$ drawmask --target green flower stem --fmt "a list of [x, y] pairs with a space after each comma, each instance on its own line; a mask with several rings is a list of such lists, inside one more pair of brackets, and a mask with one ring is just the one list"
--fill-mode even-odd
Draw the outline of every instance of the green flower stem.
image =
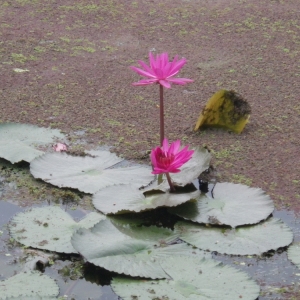
[[171, 180], [170, 174], [169, 173], [165, 173], [170, 187], [170, 192], [175, 192], [175, 189], [173, 184]]
[[163, 86], [160, 84], [159, 83], [160, 89], [160, 142], [161, 146], [163, 145], [164, 135], [164, 111], [163, 94]]

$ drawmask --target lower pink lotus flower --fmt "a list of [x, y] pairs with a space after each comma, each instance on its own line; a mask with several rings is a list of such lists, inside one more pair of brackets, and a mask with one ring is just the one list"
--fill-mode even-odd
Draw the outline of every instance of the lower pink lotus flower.
[[67, 150], [67, 145], [62, 143], [58, 143], [54, 145], [53, 148], [56, 152], [68, 151]]
[[167, 177], [169, 185], [170, 185], [171, 191], [174, 191], [174, 187], [171, 181], [169, 173], [176, 173], [180, 172], [180, 167], [185, 163], [191, 159], [194, 152], [194, 150], [188, 150], [188, 146], [187, 146], [180, 150], [180, 140], [173, 142], [170, 146], [168, 141], [165, 137], [162, 147], [157, 147], [151, 151], [151, 155], [150, 156], [153, 167], [153, 171], [152, 174], [160, 174], [165, 173]]

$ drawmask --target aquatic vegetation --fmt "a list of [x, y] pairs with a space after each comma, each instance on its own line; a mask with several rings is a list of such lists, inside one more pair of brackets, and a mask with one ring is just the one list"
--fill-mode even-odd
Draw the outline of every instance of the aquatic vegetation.
[[[60, 208], [53, 206], [34, 208], [15, 215], [8, 225], [11, 237], [23, 246], [64, 254], [78, 253], [91, 264], [114, 273], [112, 289], [124, 299], [180, 299], [238, 299], [254, 300], [259, 296], [260, 286], [244, 272], [212, 260], [212, 252], [224, 253], [234, 255], [258, 255], [290, 245], [293, 240], [293, 232], [281, 219], [270, 217], [274, 209], [273, 201], [263, 190], [239, 184], [217, 182], [211, 187], [208, 179], [205, 190], [195, 184], [201, 174], [210, 167], [211, 154], [207, 149], [182, 146], [180, 139], [170, 143], [164, 136], [163, 87], [170, 88], [172, 84], [184, 85], [194, 80], [174, 77], [185, 64], [187, 60], [176, 57], [170, 62], [166, 52], [154, 57], [150, 51], [150, 66], [139, 60], [141, 68], [131, 67], [133, 71], [146, 78], [132, 85], [160, 84], [160, 147], [154, 147], [149, 156], [153, 167], [139, 165], [123, 166], [123, 159], [108, 151], [101, 150], [81, 151], [79, 155], [69, 150], [69, 144], [58, 142], [65, 139], [59, 131], [24, 124], [0, 123], [0, 156], [12, 163], [24, 161], [30, 163], [30, 171], [34, 178], [62, 188], [72, 188], [92, 195], [93, 206], [99, 212], [92, 212], [78, 222]], [[45, 276], [35, 280], [36, 273], [19, 274], [0, 283], [0, 299], [15, 297], [47, 297], [51, 299], [58, 295], [58, 287]], [[174, 223], [165, 229], [159, 221], [154, 224], [144, 219], [142, 213], [152, 212], [154, 216], [160, 207], [165, 207], [165, 213], [174, 218]], [[299, 264], [299, 245], [293, 245], [289, 251], [289, 257], [295, 264]], [[229, 105], [225, 105], [233, 123], [239, 122], [241, 115]], [[250, 111], [246, 109], [239, 127], [241, 132]], [[16, 294], [7, 287], [21, 284]], [[44, 293], [40, 291], [41, 280], [47, 281]], [[26, 284], [28, 280], [37, 281], [40, 285]], [[221, 108], [222, 104], [213, 115], [218, 116]], [[227, 95], [223, 90], [224, 100]], [[28, 295], [29, 288], [33, 294]]]

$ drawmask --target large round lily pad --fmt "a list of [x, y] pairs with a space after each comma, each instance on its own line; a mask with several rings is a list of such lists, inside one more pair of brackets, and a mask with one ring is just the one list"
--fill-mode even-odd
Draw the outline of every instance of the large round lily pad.
[[67, 187], [74, 188], [87, 193], [94, 193], [107, 186], [118, 184], [126, 184], [131, 183], [138, 187], [148, 184], [154, 177], [151, 173], [151, 168], [144, 166], [137, 166], [109, 169], [122, 160], [114, 154], [107, 151], [99, 151], [96, 157], [87, 156], [83, 157], [69, 155], [65, 153], [50, 153], [37, 158], [30, 165], [30, 171], [35, 178], [39, 178], [47, 182], [60, 187]]
[[160, 280], [142, 280], [120, 277], [114, 278], [112, 282], [112, 288], [123, 300], [130, 300], [134, 299], [139, 300], [168, 299], [185, 300], [205, 300], [214, 299], [231, 300], [235, 299], [252, 300], [256, 299], [259, 295], [260, 288], [247, 274], [231, 267], [210, 259], [204, 259], [189, 257], [174, 256], [166, 258], [161, 262], [161, 266], [170, 277], [170, 279]]
[[59, 293], [59, 288], [53, 279], [39, 272], [32, 271], [30, 272], [23, 272], [9, 278], [3, 281], [0, 281], [0, 300], [15, 299], [40, 299], [55, 300]]
[[2, 123], [0, 126], [0, 157], [4, 158], [12, 163], [23, 161], [30, 162], [37, 157], [45, 153], [42, 151], [41, 146], [45, 146], [52, 143], [57, 139], [65, 139], [64, 135], [60, 133], [60, 131], [55, 129], [43, 128], [32, 125], [27, 124], [9, 123]]
[[17, 241], [26, 246], [36, 248], [65, 253], [78, 253], [71, 244], [71, 236], [75, 230], [82, 227], [87, 228], [92, 227], [101, 220], [106, 218], [102, 214], [93, 212], [89, 213], [86, 217], [79, 222], [75, 222], [71, 216], [60, 208], [53, 206], [48, 206], [40, 208], [33, 208], [28, 211], [20, 213], [13, 217], [13, 218], [9, 225], [10, 234]]
[[184, 221], [175, 224], [175, 231], [181, 239], [190, 244], [204, 250], [215, 251], [223, 254], [244, 255], [259, 255], [270, 250], [277, 250], [278, 248], [287, 246], [293, 241], [293, 234], [291, 229], [279, 219], [271, 218], [257, 225], [240, 227], [233, 229], [218, 227], [209, 227]]
[[227, 183], [217, 183], [214, 188], [213, 191], [199, 197], [196, 202], [190, 202], [171, 209], [168, 211], [189, 220], [200, 223], [223, 225], [228, 225], [232, 227], [236, 227], [241, 225], [254, 224], [266, 219], [274, 210], [274, 204], [270, 197], [262, 190], [258, 188], [251, 188], [245, 185], [239, 184]]
[[199, 189], [193, 192], [187, 193], [180, 193], [180, 194], [165, 192], [158, 191], [148, 194], [144, 194], [143, 191], [130, 184], [131, 185], [119, 185], [107, 187], [99, 191], [93, 195], [93, 203], [95, 207], [103, 213], [107, 214], [125, 212], [138, 212], [153, 209], [159, 207], [165, 206], [169, 207], [176, 206], [192, 199], [197, 198], [200, 194]]
[[90, 229], [80, 229], [72, 236], [72, 246], [89, 262], [113, 272], [126, 275], [150, 278], [154, 279], [159, 278], [170, 278], [161, 266], [161, 262], [167, 257], [177, 255], [194, 256], [198, 255], [202, 257], [204, 254], [183, 243], [179, 244], [175, 243], [177, 239], [177, 235], [172, 231], [168, 229], [155, 227], [156, 226], [144, 227], [125, 225], [125, 224], [118, 226], [119, 222], [113, 224], [109, 219], [100, 222]]

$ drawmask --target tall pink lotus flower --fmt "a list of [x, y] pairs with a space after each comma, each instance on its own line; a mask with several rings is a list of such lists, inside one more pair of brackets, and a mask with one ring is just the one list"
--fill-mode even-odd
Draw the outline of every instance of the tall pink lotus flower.
[[157, 147], [152, 150], [150, 156], [153, 167], [153, 171], [152, 174], [160, 174], [165, 173], [170, 187], [171, 191], [174, 191], [174, 187], [170, 177], [169, 173], [176, 173], [180, 172], [180, 167], [185, 163], [191, 159], [194, 152], [194, 150], [188, 150], [188, 146], [184, 147], [185, 148], [180, 149], [180, 139], [174, 142], [169, 146], [168, 139], [164, 138], [162, 147]]
[[138, 61], [143, 69], [138, 68], [134, 66], [129, 67], [140, 75], [150, 79], [144, 79], [137, 82], [133, 83], [133, 85], [148, 85], [158, 83], [163, 86], [167, 88], [171, 88], [171, 83], [180, 85], [184, 85], [187, 83], [193, 82], [193, 80], [185, 78], [174, 78], [175, 74], [176, 76], [180, 70], [186, 63], [186, 59], [184, 58], [178, 60], [178, 56], [174, 57], [173, 61], [169, 61], [168, 53], [157, 54], [156, 59], [150, 51], [149, 55], [150, 67], [143, 61]]
[[188, 83], [193, 82], [193, 80], [185, 78], [178, 78], [174, 77], [186, 63], [186, 58], [179, 59], [176, 55], [173, 60], [169, 62], [168, 53], [164, 53], [156, 55], [156, 59], [150, 51], [149, 55], [150, 65], [149, 67], [144, 61], [138, 61], [142, 69], [132, 66], [130, 68], [137, 73], [142, 76], [149, 79], [143, 79], [138, 82], [134, 82], [133, 85], [140, 86], [153, 84], [158, 83], [160, 87], [160, 141], [162, 147], [164, 136], [164, 117], [163, 94], [163, 87], [167, 88], [171, 88], [171, 84], [184, 85]]

